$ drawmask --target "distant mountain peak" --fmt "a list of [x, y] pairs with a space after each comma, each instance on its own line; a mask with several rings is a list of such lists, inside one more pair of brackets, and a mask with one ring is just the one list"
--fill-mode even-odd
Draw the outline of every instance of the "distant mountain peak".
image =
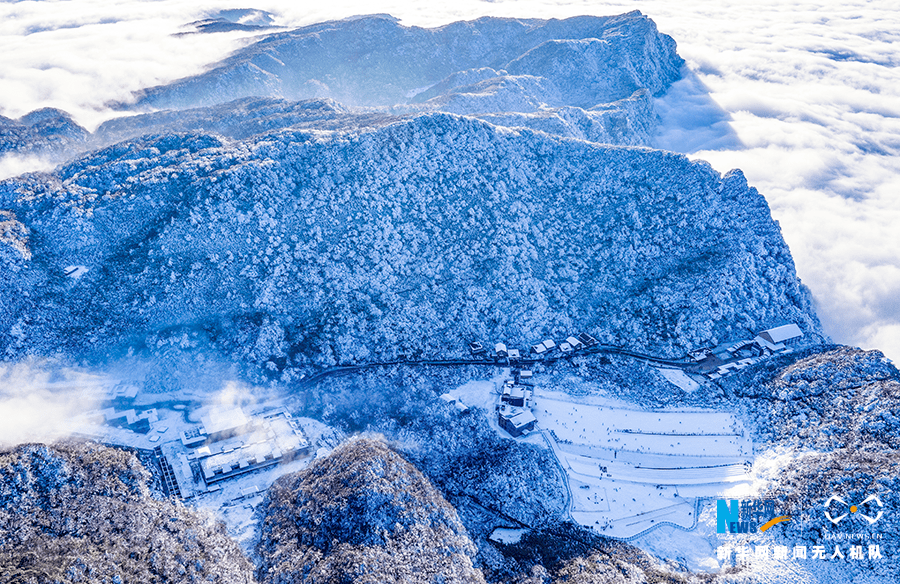
[[[238, 51], [206, 73], [139, 92], [135, 108], [182, 108], [216, 104], [251, 95], [287, 98], [292, 100], [328, 96], [350, 106], [390, 106], [405, 103], [407, 94], [419, 88], [430, 86], [457, 72], [486, 67], [501, 70], [514, 63], [516, 74], [551, 75], [550, 81], [563, 91], [564, 104], [590, 106], [625, 98], [640, 87], [659, 95], [678, 77], [683, 60], [676, 54], [674, 40], [658, 32], [654, 23], [638, 12], [612, 17], [578, 17], [562, 20], [523, 20], [486, 17], [471, 21], [461, 21], [434, 28], [406, 27], [389, 15], [368, 15], [316, 24], [272, 35]], [[555, 58], [575, 59], [583, 64], [574, 70], [554, 66]], [[573, 101], [565, 96], [579, 86]]]

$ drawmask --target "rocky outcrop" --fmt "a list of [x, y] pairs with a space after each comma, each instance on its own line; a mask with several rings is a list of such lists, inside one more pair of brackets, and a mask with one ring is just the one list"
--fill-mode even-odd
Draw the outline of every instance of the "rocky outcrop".
[[93, 444], [69, 443], [52, 446], [24, 445], [0, 453], [0, 573], [4, 582], [38, 584], [88, 582], [192, 582], [249, 583], [253, 580], [251, 567], [236, 543], [228, 537], [223, 526], [202, 515], [170, 502], [151, 498], [147, 483], [149, 474], [132, 453]]
[[900, 375], [894, 365], [879, 351], [865, 351], [850, 347], [823, 346], [795, 355], [788, 355], [746, 372], [724, 378], [719, 383], [724, 386], [725, 395], [747, 410], [747, 417], [756, 434], [756, 440], [771, 446], [810, 448], [824, 452], [846, 449], [870, 451], [900, 450], [900, 419], [897, 415], [900, 404]]
[[259, 580], [267, 584], [332, 583], [482, 583], [484, 577], [471, 565], [475, 550], [453, 508], [421, 473], [378, 439], [359, 438], [351, 440], [301, 472], [281, 477], [269, 490], [262, 508], [261, 538], [257, 550], [261, 562], [258, 572]]

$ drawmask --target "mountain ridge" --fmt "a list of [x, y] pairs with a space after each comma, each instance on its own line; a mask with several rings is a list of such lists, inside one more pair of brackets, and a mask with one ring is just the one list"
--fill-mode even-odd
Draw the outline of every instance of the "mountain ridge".
[[[658, 33], [652, 21], [637, 11], [613, 17], [575, 17], [563, 20], [511, 19], [483, 17], [473, 21], [461, 21], [431, 29], [401, 26], [396, 20], [375, 16], [320, 23], [268, 36], [248, 47], [238, 51], [204, 74], [139, 92], [136, 105], [181, 109], [198, 105], [212, 105], [247, 96], [268, 96], [294, 99], [330, 97], [349, 105], [392, 105], [405, 102], [408, 92], [440, 81], [453, 73], [479, 67], [501, 68], [513, 62], [517, 71], [532, 70], [560, 74], [556, 56], [540, 48], [548, 42], [590, 37], [607, 46], [614, 43], [618, 53], [635, 56], [617, 63], [605, 63], [596, 57], [587, 61], [600, 69], [624, 75], [614, 87], [628, 86], [632, 89], [618, 90], [618, 99], [626, 97], [642, 86], [657, 94], [663, 92], [668, 83], [678, 78], [682, 62], [670, 37]], [[531, 67], [516, 59], [538, 49], [528, 60]], [[592, 79], [607, 87], [597, 74]]]

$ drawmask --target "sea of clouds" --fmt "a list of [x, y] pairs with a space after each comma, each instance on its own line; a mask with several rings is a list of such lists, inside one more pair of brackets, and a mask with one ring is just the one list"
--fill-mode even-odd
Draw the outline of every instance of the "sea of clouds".
[[[0, 3], [0, 114], [14, 118], [40, 107], [54, 106], [70, 112], [90, 130], [112, 115], [106, 104], [128, 98], [134, 90], [194, 74], [252, 38], [249, 33], [181, 34], [194, 29], [188, 24], [227, 8], [253, 8], [271, 12], [276, 26], [293, 27], [357, 14], [390, 13], [407, 25], [432, 26], [486, 15], [555, 18], [585, 14], [606, 15], [640, 9], [678, 42], [679, 52], [687, 61], [685, 78], [657, 103], [664, 122], [658, 146], [707, 160], [720, 172], [739, 167], [766, 197], [792, 251], [800, 277], [812, 289], [825, 330], [838, 342], [879, 349], [900, 363], [900, 239], [895, 226], [900, 224], [900, 56], [895, 47], [900, 38], [900, 14], [888, 1], [718, 1], [685, 0], [677, 3], [654, 0], [595, 2], [533, 0], [497, 1], [459, 0], [453, 3], [339, 0], [314, 5], [273, 0], [219, 1], [154, 0], [45, 0]], [[42, 167], [39, 159], [27, 158], [0, 160], [2, 177]]]

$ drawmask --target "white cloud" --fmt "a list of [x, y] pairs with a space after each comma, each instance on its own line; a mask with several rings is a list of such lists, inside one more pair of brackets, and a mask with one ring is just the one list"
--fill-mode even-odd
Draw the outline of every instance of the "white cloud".
[[[269, 0], [252, 2], [67, 0], [0, 4], [0, 114], [16, 117], [38, 107], [55, 106], [70, 111], [89, 128], [110, 115], [103, 104], [125, 98], [136, 89], [196, 73], [241, 43], [242, 34], [172, 36], [181, 26], [217, 8], [256, 8], [275, 13], [277, 25], [294, 26], [365, 13], [391, 13], [408, 25], [431, 26], [485, 15], [562, 18], [579, 14], [613, 14], [639, 9], [654, 19], [662, 31], [673, 36], [697, 78], [678, 86], [661, 107], [669, 109], [662, 144], [709, 159], [720, 172], [739, 167], [768, 199], [794, 255], [799, 274], [816, 296], [825, 328], [837, 341], [880, 348], [900, 363], [900, 311], [894, 299], [900, 297], [900, 240], [894, 232], [900, 218], [900, 60], [895, 49], [900, 38], [900, 14], [885, 2], [742, 0], [665, 2], [661, 0], [624, 0], [608, 2], [522, 0], [434, 2], [336, 0], [315, 5]], [[739, 148], [716, 106], [732, 117], [731, 128], [745, 148]]]
[[240, 45], [246, 33], [175, 36], [187, 22], [199, 19], [214, 3], [165, 0], [154, 2], [113, 2], [109, 0], [68, 0], [64, 1], [0, 3], [0, 104], [0, 114], [10, 117], [17, 117], [39, 107], [57, 107], [69, 111], [83, 124], [91, 128], [110, 115], [106, 106], [107, 102], [128, 99], [133, 91], [202, 71], [204, 67]]
[[[890, 65], [897, 58], [891, 44], [898, 35], [879, 35], [880, 30], [896, 31], [899, 18], [894, 12], [870, 10], [867, 4], [832, 3], [817, 6], [746, 9], [738, 20], [760, 36], [742, 36], [739, 47], [723, 41], [724, 51], [705, 53], [700, 77], [711, 89], [712, 97], [733, 116], [733, 127], [748, 149], [695, 153], [721, 170], [739, 166], [768, 199], [775, 218], [779, 220], [801, 277], [815, 293], [824, 327], [837, 341], [883, 350], [897, 362], [900, 358], [900, 242], [895, 228], [900, 217], [900, 73]], [[688, 58], [702, 47], [681, 47]]]
[[56, 166], [56, 162], [51, 159], [32, 155], [26, 155], [8, 154], [4, 156], [0, 156], [0, 180], [26, 173], [47, 171], [51, 170]]
[[104, 384], [109, 384], [102, 378], [93, 374], [68, 368], [61, 368], [51, 363], [23, 362], [16, 364], [0, 364], [0, 447], [29, 442], [50, 442], [69, 435], [78, 429], [78, 416], [96, 408], [101, 401]]

